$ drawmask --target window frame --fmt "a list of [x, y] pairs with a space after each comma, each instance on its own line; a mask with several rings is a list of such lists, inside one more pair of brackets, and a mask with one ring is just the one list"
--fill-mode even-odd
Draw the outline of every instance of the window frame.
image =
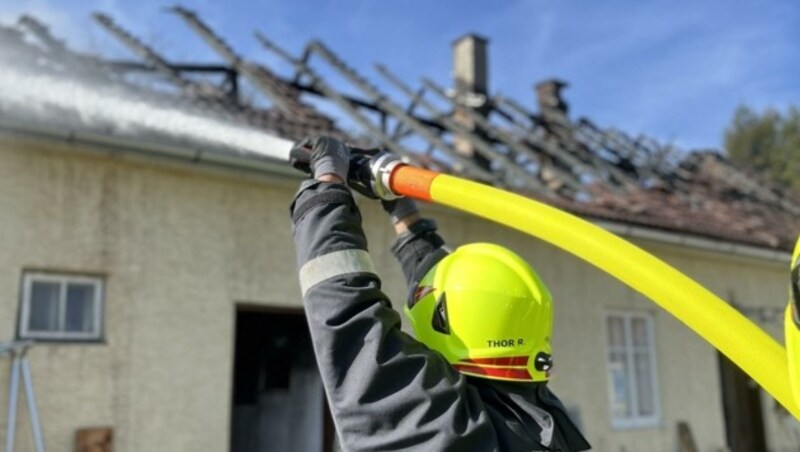
[[[609, 417], [611, 421], [611, 426], [616, 429], [632, 429], [653, 427], [660, 426], [662, 419], [657, 362], [657, 349], [655, 341], [655, 320], [652, 312], [615, 310], [608, 311], [604, 317], [606, 377], [608, 383], [607, 387], [609, 400]], [[626, 377], [629, 383], [627, 395], [631, 406], [631, 415], [627, 417], [621, 417], [614, 413], [612, 402], [615, 398], [614, 382], [612, 377], [611, 358], [612, 351], [619, 352], [610, 342], [610, 326], [608, 321], [612, 318], [621, 318], [623, 322], [624, 336], [624, 344], [622, 348], [627, 368]], [[653, 415], [643, 415], [638, 412], [638, 382], [636, 378], [634, 357], [637, 351], [645, 347], [633, 345], [632, 332], [632, 324], [634, 319], [642, 319], [645, 323], [647, 338], [647, 344], [646, 348], [649, 358], [653, 403]]]
[[[38, 271], [24, 271], [22, 281], [21, 304], [17, 335], [19, 339], [25, 339], [54, 342], [102, 342], [104, 338], [104, 327], [103, 323], [104, 309], [105, 279], [101, 276], [93, 275]], [[35, 282], [54, 283], [59, 284], [59, 294], [58, 303], [59, 313], [58, 330], [50, 331], [30, 330], [31, 299], [32, 287]], [[93, 312], [94, 329], [90, 332], [72, 332], [64, 330], [64, 325], [66, 313], [66, 292], [69, 284], [85, 284], [94, 286]]]

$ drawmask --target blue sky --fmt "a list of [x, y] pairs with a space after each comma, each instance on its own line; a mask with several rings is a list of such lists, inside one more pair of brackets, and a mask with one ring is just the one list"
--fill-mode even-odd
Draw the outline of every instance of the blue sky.
[[[634, 135], [643, 133], [685, 148], [721, 148], [723, 131], [738, 104], [783, 109], [800, 101], [800, 2], [789, 0], [747, 2], [682, 0], [664, 1], [623, 0], [591, 1], [516, 0], [502, 1], [409, 0], [400, 2], [356, 0], [301, 1], [297, 0], [243, 1], [185, 1], [181, 4], [200, 13], [236, 50], [250, 58], [281, 67], [275, 59], [263, 51], [251, 36], [256, 29], [297, 55], [309, 39], [319, 38], [373, 82], [380, 81], [371, 65], [381, 62], [415, 86], [423, 75], [450, 85], [451, 41], [472, 31], [490, 39], [490, 90], [510, 96], [534, 108], [533, 83], [553, 76], [571, 83], [565, 93], [574, 117], [585, 116], [604, 126], [614, 126]], [[45, 0], [11, 1], [0, 1], [0, 22], [11, 25], [22, 11], [32, 13], [48, 22], [57, 36], [65, 38], [71, 46], [124, 57], [128, 54], [89, 19], [92, 11], [103, 11], [173, 60], [216, 62], [220, 60], [175, 17], [162, 10], [173, 3], [150, 0], [111, 0], [89, 1]]]

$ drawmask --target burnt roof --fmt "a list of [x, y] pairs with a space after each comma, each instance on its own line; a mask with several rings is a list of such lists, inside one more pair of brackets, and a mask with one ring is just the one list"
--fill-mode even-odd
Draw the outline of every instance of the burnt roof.
[[[377, 71], [406, 97], [397, 101], [359, 74], [322, 42], [312, 40], [297, 58], [259, 32], [256, 40], [292, 67], [293, 74], [280, 74], [264, 64], [244, 59], [193, 12], [179, 6], [170, 10], [219, 55], [221, 65], [179, 64], [171, 61], [121, 27], [108, 15], [95, 14], [95, 22], [130, 50], [136, 60], [121, 61], [69, 49], [64, 42], [51, 36], [47, 26], [32, 16], [22, 16], [16, 25], [0, 27], [0, 53], [29, 70], [62, 78], [79, 77], [99, 86], [113, 86], [154, 104], [174, 105], [295, 140], [314, 134], [326, 134], [363, 146], [385, 146], [415, 164], [500, 186], [536, 198], [584, 216], [778, 250], [790, 250], [800, 227], [800, 204], [796, 195], [781, 190], [737, 167], [716, 151], [687, 152], [644, 136], [634, 136], [612, 128], [599, 127], [587, 118], [570, 119], [563, 99], [547, 99], [535, 113], [518, 101], [498, 95], [461, 97], [427, 79], [415, 89], [381, 65]], [[362, 95], [355, 96], [315, 68], [324, 63]], [[478, 163], [455, 150], [458, 139], [470, 143], [482, 161]], [[245, 99], [239, 87], [243, 81], [260, 96], [256, 99]], [[333, 107], [336, 113], [324, 113], [316, 106], [321, 102]], [[74, 115], [64, 115], [64, 126], [76, 126], [69, 122]], [[2, 108], [3, 116], [22, 114]], [[468, 118], [469, 128], [457, 119]], [[103, 130], [116, 133], [111, 124]]]

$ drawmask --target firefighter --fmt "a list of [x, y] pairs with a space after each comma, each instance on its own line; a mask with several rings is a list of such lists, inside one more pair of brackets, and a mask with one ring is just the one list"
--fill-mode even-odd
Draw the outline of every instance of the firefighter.
[[488, 244], [471, 244], [448, 253], [433, 221], [421, 218], [412, 199], [383, 202], [399, 237], [392, 250], [400, 262], [411, 290], [405, 308], [416, 338], [401, 332], [400, 318], [381, 289], [381, 282], [370, 259], [358, 209], [347, 183], [351, 149], [335, 139], [320, 137], [301, 142], [296, 155], [306, 152], [311, 179], [302, 182], [291, 208], [301, 290], [316, 357], [334, 421], [343, 449], [350, 451], [529, 451], [536, 450], [581, 451], [591, 448], [546, 384], [552, 368], [551, 352], [552, 304], [549, 291], [534, 272], [521, 258], [505, 248]]

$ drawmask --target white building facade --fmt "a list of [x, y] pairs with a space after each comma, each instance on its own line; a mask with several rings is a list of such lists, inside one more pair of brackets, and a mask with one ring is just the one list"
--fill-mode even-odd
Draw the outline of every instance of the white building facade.
[[[285, 169], [238, 170], [139, 155], [134, 142], [122, 153], [116, 147], [2, 133], [0, 145], [0, 341], [35, 339], [29, 357], [47, 451], [72, 451], [77, 430], [98, 427], [111, 429], [114, 451], [270, 450], [264, 444], [281, 445], [280, 450], [331, 450], [334, 436], [319, 383], [309, 357], [287, 207], [301, 178]], [[551, 289], [555, 300], [554, 356], [557, 370], [551, 385], [572, 412], [596, 451], [680, 451], [679, 423], [685, 423], [699, 451], [724, 451], [734, 425], [726, 424], [722, 382], [726, 374], [716, 350], [667, 313], [606, 274], [556, 248], [486, 221], [437, 206], [424, 206], [424, 214], [435, 218], [450, 245], [479, 241], [495, 242], [512, 248], [533, 264]], [[766, 318], [786, 303], [788, 255], [780, 252], [639, 229], [633, 241], [749, 313], [760, 313], [765, 326], [780, 340], [780, 323]], [[395, 237], [379, 205], [360, 197], [371, 252], [387, 291], [399, 307], [406, 295], [401, 271], [388, 249]], [[796, 449], [799, 425], [766, 394], [755, 390], [761, 409], [746, 416], [761, 418], [768, 451]], [[17, 450], [33, 450], [26, 408], [20, 402], [16, 435]], [[0, 424], [6, 425], [10, 359], [0, 360]], [[627, 225], [608, 223], [621, 232]]]

